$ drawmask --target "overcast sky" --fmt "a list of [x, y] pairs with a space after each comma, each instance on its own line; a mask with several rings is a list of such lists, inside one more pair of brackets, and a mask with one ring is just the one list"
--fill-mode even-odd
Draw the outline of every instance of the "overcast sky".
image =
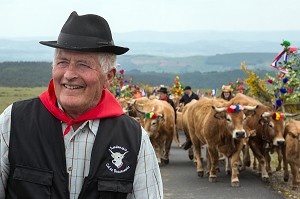
[[128, 0], [1, 0], [0, 13], [0, 38], [7, 37], [52, 37], [56, 38], [62, 26], [72, 11], [76, 11], [80, 15], [92, 13], [100, 15], [106, 19], [110, 25], [112, 32], [127, 32], [141, 30], [166, 31], [209, 30], [244, 31], [261, 31], [284, 30], [300, 30], [300, 1], [297, 0], [203, 0]]

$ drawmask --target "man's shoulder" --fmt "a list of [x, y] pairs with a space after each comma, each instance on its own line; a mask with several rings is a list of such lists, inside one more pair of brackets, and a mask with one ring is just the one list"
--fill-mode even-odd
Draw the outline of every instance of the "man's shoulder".
[[193, 92], [192, 95], [193, 99], [198, 99], [199, 98], [198, 95]]

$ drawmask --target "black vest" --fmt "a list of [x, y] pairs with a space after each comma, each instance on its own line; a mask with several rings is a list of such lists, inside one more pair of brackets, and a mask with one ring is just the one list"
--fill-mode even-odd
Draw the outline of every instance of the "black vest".
[[[68, 181], [69, 179], [66, 167], [66, 162], [64, 141], [62, 135], [62, 131], [61, 122], [50, 114], [38, 98], [14, 103], [12, 108], [11, 123], [11, 130], [8, 156], [10, 164], [10, 171], [6, 191], [6, 199], [69, 199]], [[141, 140], [141, 127], [137, 122], [125, 115], [122, 115], [118, 117], [101, 119], [98, 130], [92, 150], [89, 175], [85, 178], [83, 186], [78, 199], [105, 199], [126, 198], [127, 194], [132, 192], [133, 182]], [[118, 161], [117, 156], [124, 155]]]

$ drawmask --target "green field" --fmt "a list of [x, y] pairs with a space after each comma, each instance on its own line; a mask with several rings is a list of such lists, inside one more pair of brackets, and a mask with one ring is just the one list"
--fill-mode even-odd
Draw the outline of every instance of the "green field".
[[0, 87], [0, 112], [2, 113], [5, 108], [9, 105], [16, 101], [17, 101], [30, 98], [37, 96], [47, 89], [46, 87], [36, 87], [32, 88], [20, 87]]

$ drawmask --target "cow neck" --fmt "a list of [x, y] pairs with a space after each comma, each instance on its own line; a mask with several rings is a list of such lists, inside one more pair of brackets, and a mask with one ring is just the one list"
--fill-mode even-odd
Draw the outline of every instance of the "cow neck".
[[63, 135], [64, 136], [69, 132], [72, 125], [87, 121], [87, 120], [91, 120], [104, 118], [111, 117], [116, 117], [121, 115], [124, 113], [122, 109], [122, 108], [108, 89], [104, 89], [102, 93], [101, 98], [97, 106], [89, 110], [81, 115], [75, 119], [71, 119], [64, 111], [57, 106], [57, 100], [54, 89], [53, 80], [50, 81], [50, 82], [47, 90], [39, 96], [43, 104], [52, 115], [59, 120], [63, 122], [67, 123], [67, 127], [64, 132]]

